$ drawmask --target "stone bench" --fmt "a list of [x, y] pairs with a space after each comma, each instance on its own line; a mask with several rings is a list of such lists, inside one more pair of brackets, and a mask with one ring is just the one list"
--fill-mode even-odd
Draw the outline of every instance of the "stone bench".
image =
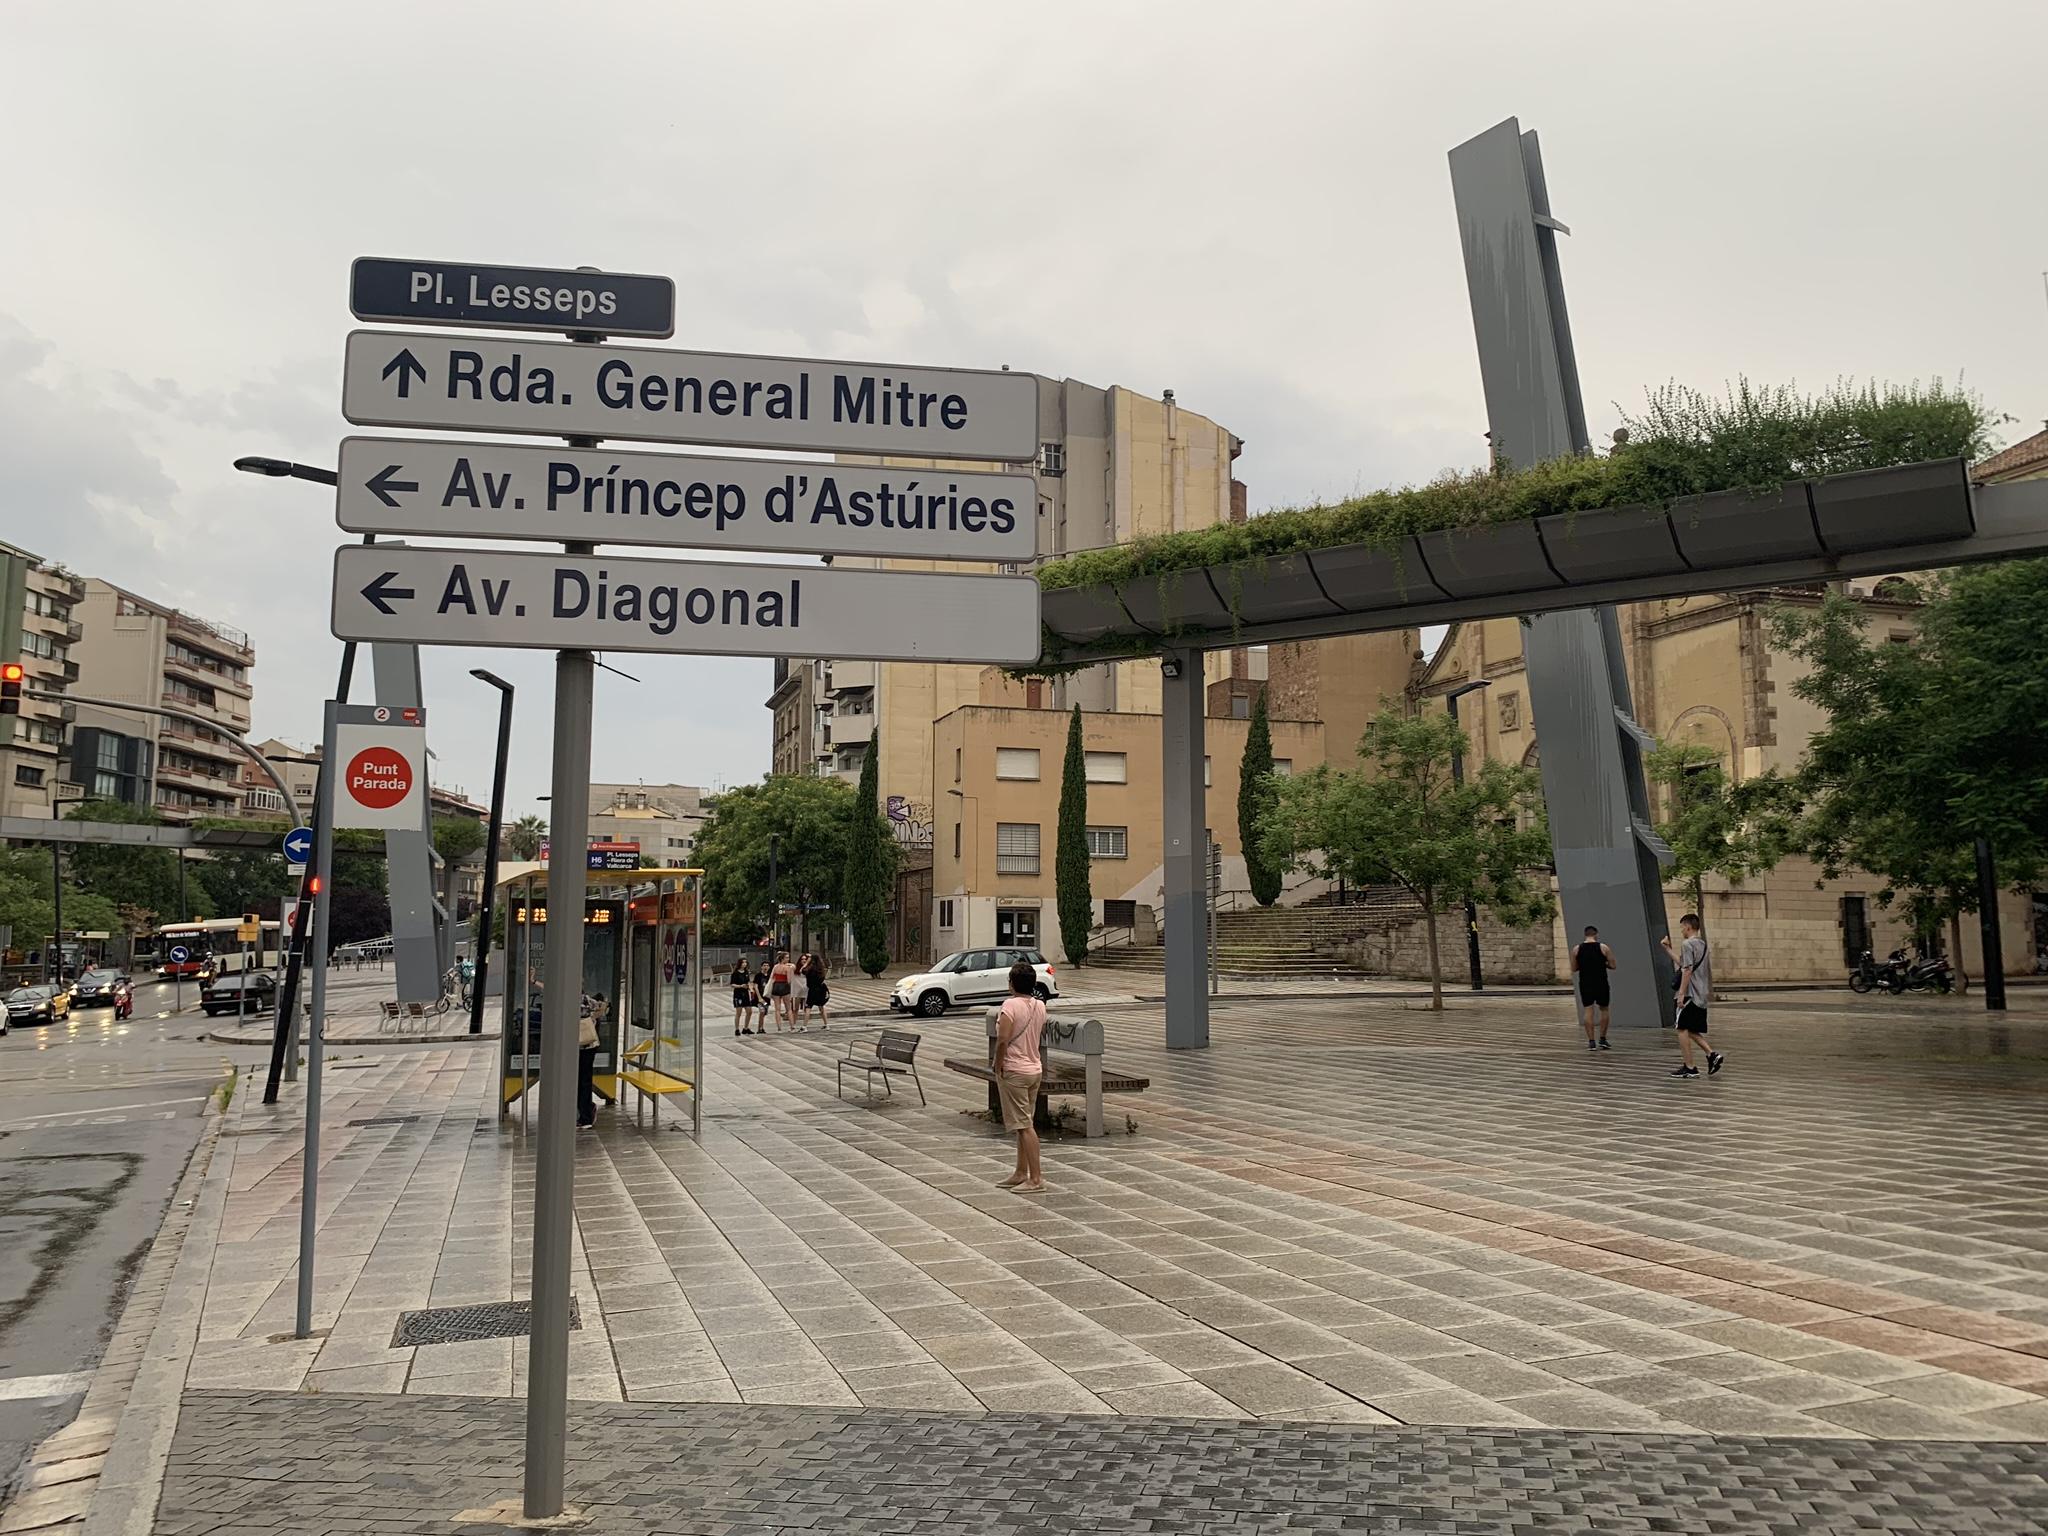
[[[1042, 1131], [1053, 1127], [1047, 1100], [1052, 1097], [1082, 1095], [1085, 1099], [1085, 1130], [1090, 1138], [1106, 1135], [1102, 1101], [1106, 1093], [1140, 1093], [1149, 1087], [1149, 1078], [1107, 1070], [1103, 1065], [1104, 1031], [1100, 1019], [1074, 1019], [1048, 1015], [1040, 1046], [1043, 1074], [1034, 1109], [1034, 1125]], [[978, 1061], [949, 1057], [942, 1063], [947, 1069], [988, 1083], [989, 1112], [1000, 1121], [1000, 1103], [994, 1062], [1000, 1010], [992, 1007], [985, 1013], [985, 1028], [989, 1043], [987, 1059]]]

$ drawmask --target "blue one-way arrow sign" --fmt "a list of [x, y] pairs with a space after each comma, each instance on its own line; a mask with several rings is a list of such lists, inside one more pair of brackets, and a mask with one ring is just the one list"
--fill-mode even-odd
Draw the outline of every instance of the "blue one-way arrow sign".
[[310, 861], [314, 845], [314, 835], [310, 829], [302, 827], [287, 832], [282, 839], [282, 850], [288, 861], [294, 864], [304, 864]]

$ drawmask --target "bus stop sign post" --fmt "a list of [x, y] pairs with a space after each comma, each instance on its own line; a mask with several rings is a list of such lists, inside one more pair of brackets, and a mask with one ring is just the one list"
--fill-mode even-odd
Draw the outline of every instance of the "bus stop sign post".
[[321, 1089], [328, 962], [330, 888], [334, 828], [385, 830], [416, 825], [427, 790], [424, 710], [406, 711], [412, 718], [400, 721], [391, 709], [327, 701], [324, 707], [322, 761], [334, 770], [323, 774], [314, 856], [308, 883], [312, 906], [307, 962], [311, 975], [296, 1323], [295, 1337], [310, 1338], [315, 1259]]

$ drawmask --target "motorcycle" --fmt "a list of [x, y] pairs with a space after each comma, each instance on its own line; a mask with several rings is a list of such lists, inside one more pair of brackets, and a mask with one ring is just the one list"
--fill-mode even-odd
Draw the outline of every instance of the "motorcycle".
[[1929, 990], [1944, 994], [1950, 993], [1954, 986], [1954, 972], [1946, 957], [1938, 954], [1916, 958], [1905, 967], [1906, 986], [1912, 990]]
[[1903, 951], [1896, 951], [1882, 966], [1875, 962], [1871, 951], [1866, 948], [1849, 977], [1849, 988], [1860, 995], [1883, 989], [1895, 995], [1903, 993], [1907, 988]]
[[1871, 951], [1865, 949], [1849, 978], [1850, 989], [1860, 995], [1881, 989], [1896, 996], [1911, 990], [1923, 990], [1946, 994], [1954, 989], [1954, 972], [1948, 960], [1940, 954], [1910, 958], [1904, 948], [1893, 950], [1884, 963], [1875, 962]]

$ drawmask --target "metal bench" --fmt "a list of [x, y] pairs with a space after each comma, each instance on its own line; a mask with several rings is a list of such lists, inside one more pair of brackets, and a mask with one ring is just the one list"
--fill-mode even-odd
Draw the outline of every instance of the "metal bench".
[[[1103, 1066], [1104, 1031], [1099, 1019], [1068, 1019], [1048, 1015], [1039, 1050], [1044, 1069], [1034, 1109], [1034, 1125], [1041, 1130], [1051, 1128], [1049, 1097], [1084, 1095], [1086, 1132], [1090, 1138], [1106, 1135], [1102, 1100], [1105, 1093], [1140, 1093], [1149, 1087], [1149, 1078], [1110, 1071]], [[994, 1065], [1000, 1008], [986, 1010], [985, 1027], [989, 1042], [988, 1060], [979, 1062], [956, 1058], [944, 1059], [944, 1067], [987, 1083], [990, 1114], [1000, 1117], [999, 1076]], [[1054, 1061], [1054, 1052], [1069, 1059]]]
[[921, 1105], [927, 1102], [914, 1063], [921, 1036], [907, 1031], [883, 1030], [873, 1044], [871, 1055], [858, 1055], [850, 1048], [848, 1054], [836, 1063], [835, 1097], [843, 1097], [843, 1074], [849, 1067], [865, 1073], [865, 1092], [871, 1098], [873, 1078], [880, 1075], [887, 1096], [893, 1097], [892, 1077], [896, 1075], [910, 1075], [918, 1091]]

